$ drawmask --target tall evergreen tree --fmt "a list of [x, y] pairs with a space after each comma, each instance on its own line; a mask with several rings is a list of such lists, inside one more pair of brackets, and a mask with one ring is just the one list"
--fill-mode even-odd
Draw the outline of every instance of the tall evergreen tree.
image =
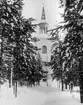
[[54, 38], [52, 38], [54, 42], [53, 46], [52, 50], [53, 48], [53, 55], [51, 57], [51, 66], [53, 71], [52, 75], [53, 79], [57, 78], [57, 80], [60, 80], [62, 84], [62, 92], [63, 90], [63, 77], [64, 73], [63, 69], [64, 71], [63, 66], [63, 59], [62, 55], [63, 45], [62, 40], [61, 42], [58, 32], [56, 35], [55, 32], [56, 31], [52, 32], [52, 37]]
[[[3, 70], [3, 63], [4, 65], [3, 61], [3, 57], [4, 53], [3, 55], [4, 51], [4, 40], [6, 40], [10, 42], [10, 37], [12, 36], [13, 30], [12, 32], [13, 28], [13, 25], [16, 24], [16, 17], [17, 19], [16, 14], [17, 14], [16, 11], [13, 11], [17, 9], [17, 10], [21, 8], [21, 6], [22, 2], [20, 1], [13, 1], [11, 3], [11, 0], [9, 1], [5, 0], [1, 0], [0, 3], [0, 36], [1, 44], [0, 42], [1, 47], [0, 54], [0, 79], [2, 76], [3, 72], [2, 68]], [[19, 2], [21, 3], [19, 4], [18, 2]]]
[[[1, 72], [0, 73], [3, 74], [2, 65], [3, 64], [4, 66], [4, 63], [2, 63], [3, 56], [3, 54], [5, 58], [9, 56], [11, 56], [9, 57], [14, 59], [11, 62], [12, 62], [13, 68], [11, 67], [13, 70], [12, 69], [13, 79], [11, 78], [16, 84], [17, 86], [17, 81], [19, 81], [23, 79], [24, 82], [26, 77], [27, 79], [28, 75], [29, 71], [30, 73], [31, 67], [28, 65], [30, 64], [32, 59], [31, 60], [31, 55], [33, 55], [34, 54], [36, 49], [33, 45], [32, 43], [31, 45], [31, 38], [32, 40], [31, 35], [33, 31], [34, 33], [34, 26], [31, 25], [31, 21], [27, 20], [29, 19], [24, 19], [21, 14], [22, 4], [23, 6], [22, 0], [11, 0], [13, 1], [9, 0], [8, 1], [6, 0], [2, 0], [0, 3], [0, 33], [1, 37], [0, 35], [1, 41], [1, 53], [0, 58], [1, 56], [0, 67], [1, 69], [0, 70]], [[6, 78], [10, 78], [11, 73], [10, 75], [11, 70], [7, 70], [5, 74], [6, 75], [7, 73], [7, 76], [10, 76]], [[8, 59], [7, 58], [4, 62], [9, 66], [12, 64], [8, 65], [7, 63]], [[4, 39], [6, 40], [6, 44], [4, 44]], [[7, 44], [8, 46], [5, 45]], [[10, 59], [8, 60], [10, 61]]]
[[[83, 103], [83, 35], [82, 37], [83, 29], [83, 21], [82, 23], [83, 15], [82, 17], [81, 13], [83, 9], [83, 1], [81, 0], [77, 1], [79, 0], [70, 0], [73, 2], [65, 2], [68, 4], [65, 6], [65, 10], [63, 15], [64, 19], [64, 25], [61, 27], [64, 29], [67, 31], [66, 36], [64, 40], [64, 44], [65, 48], [64, 52], [65, 56], [64, 54], [66, 65], [65, 66], [69, 68], [71, 68], [73, 66], [72, 63], [73, 61], [75, 67], [75, 63], [74, 61], [78, 62], [77, 63], [76, 66], [77, 64], [77, 69], [76, 68], [71, 70], [74, 70], [76, 73], [76, 69], [79, 76], [80, 91], [80, 95], [81, 103]], [[60, 30], [62, 28], [60, 27], [59, 27]]]

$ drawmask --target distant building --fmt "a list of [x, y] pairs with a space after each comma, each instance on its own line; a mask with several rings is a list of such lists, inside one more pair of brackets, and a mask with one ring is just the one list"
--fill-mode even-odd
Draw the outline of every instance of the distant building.
[[38, 52], [40, 55], [41, 59], [43, 63], [43, 67], [44, 71], [47, 71], [48, 72], [47, 81], [51, 80], [51, 74], [50, 76], [51, 72], [51, 69], [48, 65], [49, 61], [50, 63], [51, 55], [51, 48], [52, 44], [51, 40], [49, 40], [50, 37], [47, 32], [48, 28], [48, 25], [45, 14], [45, 10], [44, 5], [42, 9], [41, 20], [38, 24], [39, 24], [38, 26], [37, 35], [37, 39], [38, 37], [39, 41], [35, 42], [36, 46], [40, 49]]

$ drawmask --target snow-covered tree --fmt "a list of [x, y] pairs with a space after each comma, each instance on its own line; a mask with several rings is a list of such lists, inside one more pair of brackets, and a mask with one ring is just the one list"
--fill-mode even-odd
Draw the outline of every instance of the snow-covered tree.
[[[64, 53], [65, 55], [65, 59], [64, 59], [66, 63], [66, 65], [65, 66], [69, 68], [74, 68], [71, 70], [75, 70], [72, 72], [75, 72], [76, 74], [76, 71], [78, 75], [79, 73], [79, 77], [80, 91], [80, 95], [81, 103], [83, 103], [83, 35], [82, 37], [83, 31], [83, 21], [82, 23], [83, 19], [82, 13], [83, 9], [83, 1], [81, 0], [70, 0], [70, 2], [67, 2], [69, 0], [66, 0], [66, 2], [64, 13], [63, 15], [64, 19], [64, 26], [63, 24], [62, 28], [67, 31], [66, 36], [64, 40], [65, 49]], [[74, 63], [74, 65], [71, 64]]]

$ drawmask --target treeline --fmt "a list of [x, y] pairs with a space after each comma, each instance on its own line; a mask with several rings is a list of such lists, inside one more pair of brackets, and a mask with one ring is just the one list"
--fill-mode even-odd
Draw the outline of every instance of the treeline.
[[[81, 0], [69, 0], [69, 3], [68, 0], [66, 0], [66, 6], [65, 4], [64, 14], [63, 12], [62, 16], [64, 19], [64, 21], [60, 24], [58, 25], [56, 29], [52, 31], [52, 37], [54, 38], [52, 38], [54, 42], [53, 49], [53, 54], [51, 58], [51, 64], [53, 72], [52, 77], [53, 75], [53, 79], [56, 78], [61, 81], [62, 85], [62, 90], [64, 90], [63, 87], [63, 83], [67, 84], [66, 85], [72, 82], [74, 86], [79, 86], [80, 88], [80, 95], [81, 103], [83, 103], [83, 13], [82, 15], [83, 9], [83, 1]], [[62, 41], [59, 36], [59, 35], [61, 31], [63, 31], [65, 36], [64, 40]], [[61, 1], [61, 7], [63, 7], [63, 0], [59, 0]]]
[[9, 80], [9, 87], [11, 87], [11, 85], [17, 87], [17, 83], [20, 83], [18, 84], [22, 85], [26, 82], [28, 85], [33, 84], [36, 82], [38, 82], [42, 79], [43, 75], [42, 64], [40, 57], [37, 57], [37, 60], [36, 58], [37, 54], [38, 48], [32, 44], [32, 33], [35, 32], [35, 27], [32, 23], [31, 19], [26, 19], [22, 16], [22, 12], [23, 2], [22, 0], [1, 0], [0, 3], [0, 83], [2, 84], [7, 80]]

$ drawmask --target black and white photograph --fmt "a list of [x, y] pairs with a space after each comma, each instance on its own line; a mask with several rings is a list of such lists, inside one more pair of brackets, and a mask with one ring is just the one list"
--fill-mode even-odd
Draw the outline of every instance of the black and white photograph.
[[83, 0], [0, 0], [0, 105], [83, 105]]

